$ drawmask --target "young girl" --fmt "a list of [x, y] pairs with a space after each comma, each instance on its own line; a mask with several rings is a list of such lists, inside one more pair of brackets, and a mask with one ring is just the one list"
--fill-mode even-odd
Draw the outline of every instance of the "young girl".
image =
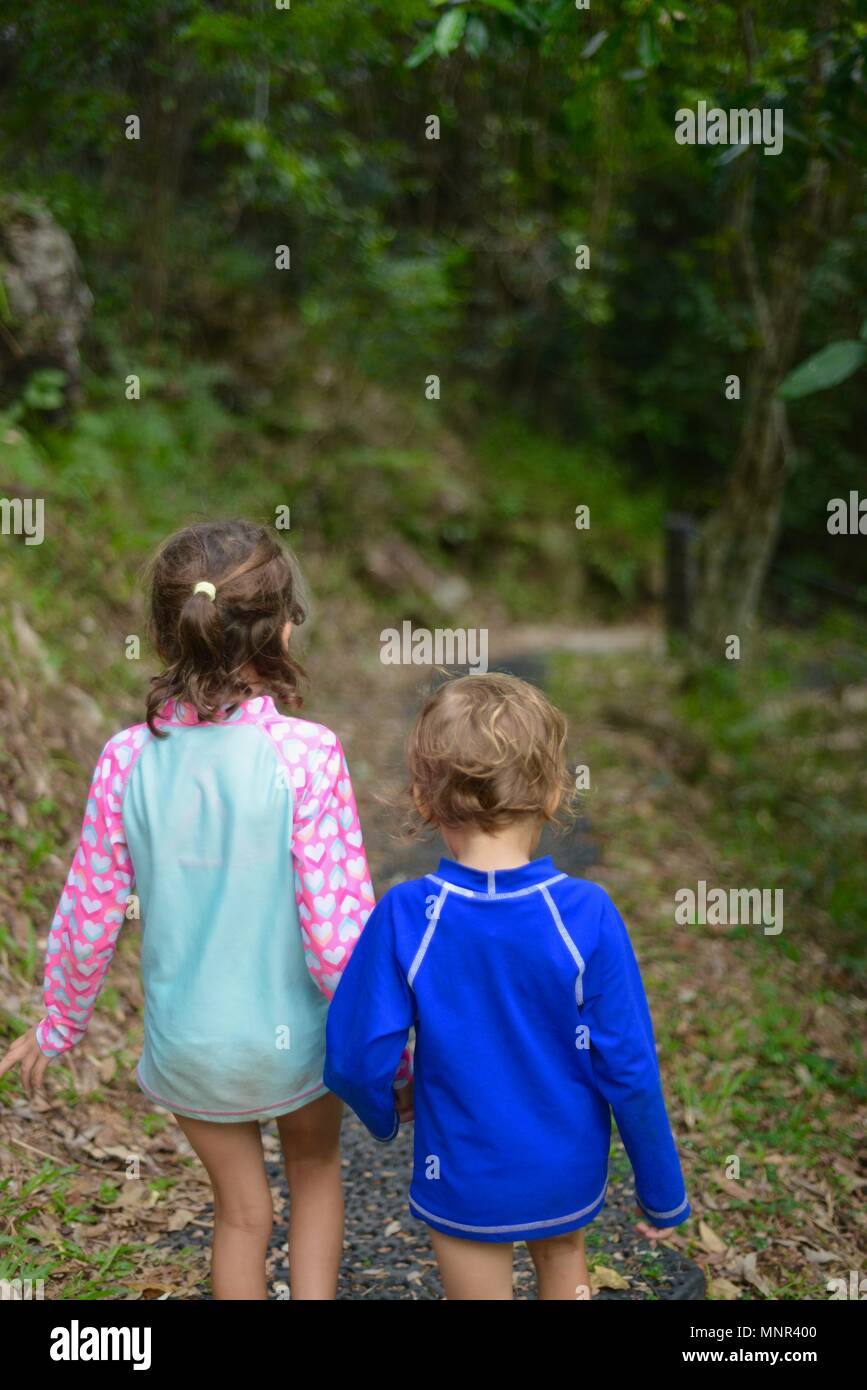
[[151, 566], [151, 631], [165, 670], [151, 682], [146, 721], [111, 737], [97, 762], [79, 844], [49, 937], [45, 970], [45, 1019], [10, 1048], [0, 1073], [20, 1061], [26, 1087], [40, 1083], [49, 1059], [62, 1055], [83, 1039], [134, 889], [141, 914], [145, 1033], [137, 1083], [153, 1101], [171, 1110], [211, 1177], [214, 1193], [213, 1289], [216, 1299], [265, 1299], [265, 1255], [272, 1224], [272, 1204], [263, 1161], [259, 1120], [277, 1119], [292, 1203], [289, 1240], [292, 1297], [306, 1299], [335, 1298], [343, 1225], [339, 1146], [341, 1104], [323, 1082], [327, 1006], [374, 902], [348, 767], [336, 735], [323, 726], [279, 713], [272, 697], [297, 708], [300, 668], [288, 653], [291, 626], [305, 619], [305, 602], [295, 562], [273, 533], [244, 521], [193, 525], [165, 541]]
[[639, 1205], [653, 1227], [673, 1226], [688, 1219], [690, 1208], [665, 1108], [648, 1005], [626, 927], [603, 888], [559, 872], [549, 857], [532, 860], [543, 822], [552, 819], [568, 794], [565, 719], [538, 690], [510, 676], [490, 674], [452, 680], [427, 700], [410, 735], [408, 757], [412, 797], [423, 821], [438, 828], [451, 857], [442, 859], [435, 873], [391, 888], [375, 909], [331, 1006], [327, 1027], [326, 1085], [345, 1098], [378, 1140], [393, 1140], [399, 1125], [391, 1082], [411, 1025], [416, 1026], [414, 1169], [409, 1198], [411, 1211], [428, 1224], [448, 1299], [511, 1299], [513, 1242], [525, 1239], [535, 1264], [542, 1300], [589, 1297], [582, 1228], [597, 1216], [605, 1202], [612, 1109], [633, 1167]]

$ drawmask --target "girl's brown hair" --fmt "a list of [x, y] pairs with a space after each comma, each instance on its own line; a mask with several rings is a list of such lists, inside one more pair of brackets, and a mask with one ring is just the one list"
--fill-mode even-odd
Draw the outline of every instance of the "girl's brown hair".
[[[293, 555], [270, 530], [244, 520], [193, 524], [175, 533], [161, 544], [148, 569], [150, 635], [166, 669], [152, 679], [147, 701], [147, 724], [157, 737], [156, 717], [168, 699], [193, 705], [201, 720], [211, 721], [221, 709], [231, 709], [252, 693], [250, 672], [254, 670], [256, 682], [292, 708], [301, 705], [299, 686], [306, 673], [283, 646], [285, 623], [302, 624], [308, 613], [302, 578]], [[215, 586], [215, 599], [193, 589], [200, 580]]]
[[409, 792], [415, 818], [408, 827], [417, 831], [427, 826], [473, 824], [485, 831], [494, 831], [527, 815], [554, 822], [561, 811], [572, 809], [576, 790], [567, 769], [566, 749], [567, 727], [565, 718], [539, 689], [509, 674], [489, 673], [457, 678], [442, 684], [425, 702], [410, 733], [408, 744]]

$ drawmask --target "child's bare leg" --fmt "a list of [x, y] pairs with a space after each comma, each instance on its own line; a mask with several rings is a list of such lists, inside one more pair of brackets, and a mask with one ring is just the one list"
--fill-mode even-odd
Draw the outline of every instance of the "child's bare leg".
[[337, 1095], [328, 1093], [298, 1110], [278, 1118], [277, 1123], [282, 1146], [290, 1195], [289, 1258], [291, 1297], [303, 1300], [335, 1300], [343, 1240], [343, 1197], [340, 1157], [340, 1128], [343, 1106]]
[[513, 1258], [513, 1247], [511, 1243], [488, 1243], [456, 1238], [431, 1230], [431, 1238], [447, 1300], [511, 1300], [513, 1296], [512, 1280]]
[[212, 1282], [214, 1298], [218, 1300], [266, 1300], [265, 1257], [273, 1220], [272, 1202], [265, 1171], [260, 1129], [258, 1122], [214, 1123], [176, 1116], [178, 1123], [209, 1174], [214, 1192], [214, 1231], [212, 1249]]
[[539, 1300], [564, 1300], [589, 1299], [589, 1273], [586, 1260], [583, 1228], [563, 1235], [535, 1241], [527, 1241], [528, 1248], [537, 1272]]

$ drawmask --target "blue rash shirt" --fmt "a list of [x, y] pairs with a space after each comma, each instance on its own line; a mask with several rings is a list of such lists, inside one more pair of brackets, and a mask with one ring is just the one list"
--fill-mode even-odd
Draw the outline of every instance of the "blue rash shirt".
[[612, 1110], [633, 1168], [638, 1202], [652, 1226], [673, 1227], [689, 1218], [690, 1207], [665, 1107], [651, 1019], [636, 959], [623, 921], [603, 887], [559, 872], [549, 856], [512, 870], [482, 871], [442, 858], [436, 873], [392, 887], [376, 907], [342, 976], [328, 1013], [325, 1085], [345, 1099], [378, 1141], [392, 1140], [399, 1130], [392, 1083], [411, 1026], [416, 1029], [414, 1167], [409, 1200], [413, 1214], [444, 1234], [484, 1241], [532, 1240], [565, 1233], [591, 1222], [606, 1202]]

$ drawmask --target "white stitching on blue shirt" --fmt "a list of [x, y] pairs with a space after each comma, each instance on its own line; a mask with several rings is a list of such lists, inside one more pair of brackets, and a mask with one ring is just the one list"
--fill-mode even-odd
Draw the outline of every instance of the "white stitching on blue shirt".
[[443, 882], [440, 894], [435, 905], [427, 928], [409, 970], [407, 977], [407, 984], [411, 989], [415, 977], [421, 965], [435, 930], [445, 900], [453, 885]]
[[481, 1234], [494, 1234], [534, 1230], [567, 1223], [579, 1219], [591, 1211], [603, 1201], [607, 1191], [608, 1177], [602, 1191], [594, 1202], [579, 1210], [562, 1217], [514, 1225], [492, 1226], [476, 1226], [455, 1222], [439, 1216], [426, 1210], [410, 1195], [409, 1200], [412, 1207], [423, 1216], [441, 1225], [459, 1230]]
[[661, 1212], [655, 1211], [646, 1205], [636, 1193], [639, 1203], [644, 1211], [650, 1216], [659, 1219], [665, 1219], [677, 1216], [689, 1206], [688, 1197], [685, 1197], [679, 1206], [669, 1211]]
[[542, 894], [548, 906], [558, 931], [573, 959], [578, 969], [578, 977], [576, 981], [576, 1001], [579, 1008], [583, 1007], [583, 975], [585, 968], [585, 964], [580, 952], [566, 930], [556, 906], [545, 884], [541, 886]]
[[446, 885], [450, 891], [471, 898], [492, 898], [503, 899], [529, 895], [531, 893], [544, 890], [550, 885], [558, 882], [567, 876], [565, 873], [560, 873], [541, 883], [533, 884], [520, 889], [502, 892], [497, 891], [484, 893], [469, 889], [452, 883], [434, 874], [427, 874], [426, 877], [439, 886]]

